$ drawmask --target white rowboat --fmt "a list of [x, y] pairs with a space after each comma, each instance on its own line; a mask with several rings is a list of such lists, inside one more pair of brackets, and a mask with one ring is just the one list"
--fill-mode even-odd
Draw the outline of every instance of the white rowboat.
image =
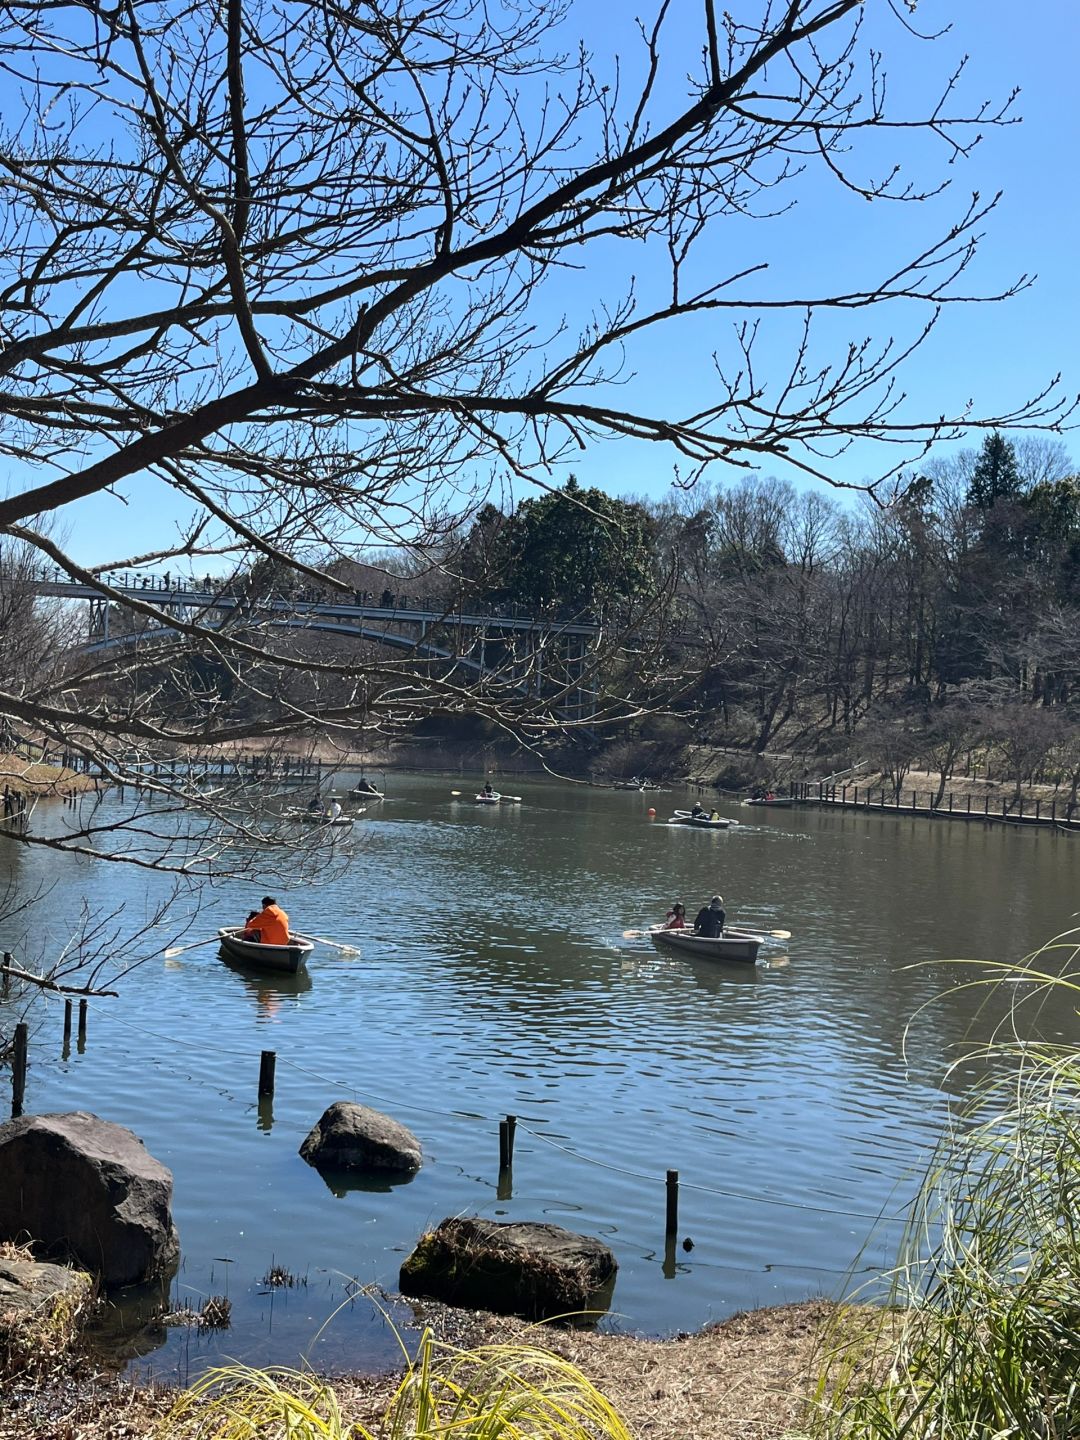
[[671, 818], [666, 822], [670, 825], [686, 825], [699, 828], [720, 829], [726, 829], [738, 825], [738, 821], [722, 817], [715, 819], [710, 819], [707, 815], [695, 816], [690, 811], [676, 810]]
[[477, 804], [485, 804], [496, 805], [500, 803], [501, 795], [497, 792], [489, 795], [482, 793], [476, 794], [474, 798]]
[[660, 950], [700, 959], [753, 963], [757, 960], [758, 952], [766, 937], [759, 934], [728, 928], [721, 937], [708, 937], [695, 934], [692, 929], [666, 930], [659, 926], [650, 929], [649, 934], [655, 947]]
[[299, 971], [314, 948], [312, 942], [295, 938], [287, 945], [274, 945], [240, 939], [244, 927], [227, 927], [218, 929], [218, 936], [222, 953], [229, 959], [252, 968], [295, 974]]

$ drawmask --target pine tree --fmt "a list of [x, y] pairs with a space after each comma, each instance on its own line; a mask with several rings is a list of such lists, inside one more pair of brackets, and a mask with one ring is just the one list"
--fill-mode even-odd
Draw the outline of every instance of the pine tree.
[[996, 430], [985, 439], [973, 472], [968, 494], [968, 503], [982, 510], [989, 510], [999, 499], [1019, 498], [1022, 487], [1014, 446]]

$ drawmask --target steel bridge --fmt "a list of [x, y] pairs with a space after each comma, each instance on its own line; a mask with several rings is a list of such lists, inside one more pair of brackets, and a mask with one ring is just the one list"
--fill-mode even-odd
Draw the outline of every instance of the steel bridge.
[[[142, 576], [136, 581], [108, 582], [113, 593], [153, 606], [185, 624], [198, 623], [213, 629], [227, 624], [317, 633], [372, 642], [468, 670], [480, 684], [492, 678], [539, 697], [554, 684], [561, 692], [575, 691], [576, 703], [568, 708], [584, 719], [594, 712], [595, 697], [585, 684], [585, 674], [603, 626], [595, 621], [561, 621], [527, 615], [515, 609], [507, 613], [446, 609], [418, 596], [415, 604], [369, 604], [358, 591], [353, 603], [314, 598], [251, 596], [240, 591]], [[116, 603], [92, 585], [46, 575], [34, 582], [36, 593], [87, 604], [86, 637], [81, 647], [85, 653], [97, 653], [165, 640], [177, 633], [167, 622], [135, 630], [117, 627]]]

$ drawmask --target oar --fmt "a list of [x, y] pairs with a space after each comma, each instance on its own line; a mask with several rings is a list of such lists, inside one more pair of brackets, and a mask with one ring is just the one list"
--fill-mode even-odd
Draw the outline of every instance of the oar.
[[343, 954], [353, 956], [361, 955], [361, 951], [355, 947], [321, 937], [304, 934], [300, 932], [290, 932], [293, 938], [318, 943], [337, 950]]
[[499, 800], [512, 803], [521, 803], [522, 797], [503, 794], [501, 794]]
[[189, 950], [212, 943], [218, 943], [220, 938], [216, 935], [205, 939], [182, 946], [176, 946], [168, 948], [163, 952], [165, 958], [172, 958]]
[[[781, 940], [786, 940], [792, 938], [792, 932], [784, 929], [776, 929], [774, 930], [764, 930], [757, 932], [764, 936]], [[622, 931], [622, 937], [627, 939], [640, 938], [651, 932], [638, 929], [630, 929]], [[686, 929], [692, 929], [688, 925]], [[678, 934], [678, 931], [672, 932]]]

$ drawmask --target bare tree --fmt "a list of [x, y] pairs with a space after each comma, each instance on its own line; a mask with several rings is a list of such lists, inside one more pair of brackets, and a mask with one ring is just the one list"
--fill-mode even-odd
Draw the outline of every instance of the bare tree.
[[[865, 17], [913, 28], [891, 0], [741, 0], [733, 14], [706, 0], [691, 51], [670, 38], [670, 0], [642, 30], [636, 86], [558, 40], [559, 11], [538, 0], [280, 0], [181, 8], [153, 0], [16, 0], [3, 10], [0, 51], [6, 94], [0, 172], [4, 203], [0, 255], [0, 445], [18, 485], [0, 504], [0, 529], [128, 617], [129, 634], [157, 632], [151, 662], [130, 647], [71, 664], [62, 679], [26, 695], [4, 686], [0, 709], [17, 729], [79, 747], [116, 778], [157, 748], [195, 752], [253, 737], [395, 724], [435, 710], [477, 709], [531, 743], [563, 725], [580, 673], [523, 674], [520, 655], [479, 690], [459, 667], [420, 656], [321, 661], [266, 639], [277, 622], [263, 604], [178, 613], [119, 581], [134, 569], [275, 560], [305, 581], [349, 590], [318, 557], [403, 542], [419, 553], [456, 525], [497, 473], [546, 484], [550, 470], [591, 442], [618, 435], [665, 445], [693, 479], [708, 465], [751, 466], [771, 455], [829, 481], [831, 456], [858, 439], [881, 445], [880, 484], [961, 427], [1056, 426], [1067, 409], [1052, 384], [1004, 415], [910, 412], [896, 391], [897, 374], [949, 304], [1011, 293], [974, 297], [967, 277], [990, 202], [974, 197], [908, 262], [868, 268], [849, 288], [782, 294], [752, 258], [723, 269], [715, 231], [728, 218], [777, 212], [777, 192], [806, 169], [875, 203], [917, 203], [940, 191], [936, 176], [914, 185], [899, 168], [873, 179], [880, 150], [861, 141], [878, 132], [897, 145], [921, 130], [953, 162], [989, 127], [1009, 121], [1011, 102], [964, 104], [962, 66], [923, 114], [889, 113], [880, 52], [864, 36]], [[708, 403], [680, 416], [633, 407], [617, 384], [655, 332], [706, 316], [732, 323]], [[118, 485], [143, 507], [163, 492], [188, 507], [186, 532], [150, 553], [78, 561], [44, 532], [42, 520]], [[553, 320], [547, 297], [566, 266], [589, 266], [597, 298], [591, 314]], [[787, 365], [765, 377], [754, 355], [758, 323], [793, 312], [801, 322]], [[664, 298], [645, 303], [609, 259], [621, 246], [666, 280]], [[816, 336], [822, 314], [857, 318], [858, 337], [831, 357]], [[649, 703], [615, 688], [592, 708], [591, 726]], [[913, 328], [869, 337], [868, 311], [916, 312]], [[625, 627], [639, 648], [668, 589], [663, 584]], [[605, 651], [620, 637], [597, 642], [588, 679], [603, 688]], [[664, 667], [643, 665], [661, 691]]]

